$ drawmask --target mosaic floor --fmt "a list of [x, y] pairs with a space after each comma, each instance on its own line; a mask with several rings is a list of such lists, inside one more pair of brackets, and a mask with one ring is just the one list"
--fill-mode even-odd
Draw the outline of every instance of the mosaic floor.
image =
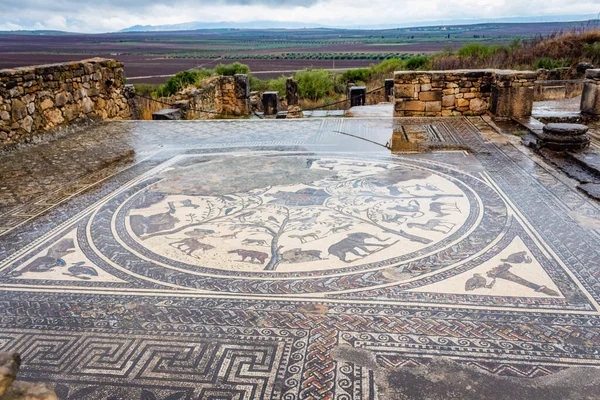
[[[407, 398], [384, 375], [393, 371], [416, 369], [446, 359], [488, 375], [530, 379], [558, 374], [576, 367], [600, 366], [600, 207], [575, 190], [569, 180], [504, 139], [482, 119], [331, 119], [288, 121], [114, 122], [0, 157], [0, 162], [0, 351], [20, 351], [24, 360], [22, 378], [52, 382], [61, 399], [368, 399]], [[458, 145], [457, 150], [392, 155], [380, 146], [340, 134], [346, 133], [382, 143], [390, 140], [392, 129]]]

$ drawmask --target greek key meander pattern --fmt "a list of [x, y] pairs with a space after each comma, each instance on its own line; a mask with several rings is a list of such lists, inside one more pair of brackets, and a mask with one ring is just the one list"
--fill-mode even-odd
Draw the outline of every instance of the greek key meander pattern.
[[[202, 123], [205, 143], [185, 142], [153, 153], [134, 165], [102, 176], [102, 185], [87, 184], [85, 193], [54, 204], [46, 214], [10, 227], [0, 238], [0, 351], [19, 351], [24, 358], [23, 379], [52, 381], [59, 396], [66, 399], [363, 399], [376, 398], [372, 370], [334, 358], [334, 349], [343, 345], [370, 351], [382, 368], [413, 368], [442, 356], [493, 374], [530, 378], [554, 373], [572, 366], [599, 366], [600, 247], [595, 232], [583, 230], [570, 215], [574, 211], [600, 221], [599, 208], [514, 147], [490, 144], [466, 118], [398, 120], [408, 129], [429, 129], [451, 141], [470, 145], [472, 151], [393, 156], [383, 153], [334, 153], [328, 144], [337, 129], [371, 138], [390, 123], [333, 119], [282, 124], [280, 141], [266, 133], [271, 125], [244, 121]], [[235, 163], [217, 163], [232, 156], [250, 173], [252, 184], [239, 191], [227, 190], [228, 180], [212, 179]], [[247, 149], [229, 152], [223, 132], [245, 131]], [[182, 136], [194, 137], [193, 125], [175, 125]], [[277, 177], [261, 171], [259, 163], [284, 171]], [[217, 239], [228, 251], [218, 253]]]

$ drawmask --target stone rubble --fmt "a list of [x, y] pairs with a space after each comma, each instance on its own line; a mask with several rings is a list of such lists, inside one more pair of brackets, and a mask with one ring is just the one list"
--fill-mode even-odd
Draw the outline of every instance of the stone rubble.
[[21, 364], [21, 359], [19, 353], [0, 353], [0, 400], [59, 400], [56, 395], [45, 383], [36, 383], [15, 381]]

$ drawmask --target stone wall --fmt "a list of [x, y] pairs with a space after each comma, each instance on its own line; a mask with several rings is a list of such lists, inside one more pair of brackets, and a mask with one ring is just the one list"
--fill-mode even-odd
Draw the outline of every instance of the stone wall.
[[535, 95], [534, 100], [539, 101], [558, 100], [576, 97], [582, 94], [583, 88], [585, 82], [582, 78], [577, 80], [539, 80], [535, 82]]
[[76, 62], [26, 67], [0, 70], [0, 148], [29, 141], [35, 137], [78, 120], [99, 118], [106, 119], [129, 119], [130, 112], [127, 100], [122, 93], [124, 82], [123, 64], [112, 60], [96, 58]]
[[200, 87], [190, 87], [173, 96], [157, 99], [167, 104], [172, 104], [183, 111], [184, 119], [212, 119], [233, 116], [244, 116], [250, 114], [249, 85], [248, 75], [239, 74], [234, 76], [217, 76], [206, 79], [202, 82]]
[[[481, 115], [491, 111], [499, 116], [506, 117], [530, 115], [533, 98], [533, 84], [537, 77], [536, 72], [524, 71], [477, 70], [453, 70], [451, 71], [428, 71], [424, 72], [408, 71], [395, 72], [394, 84], [395, 94], [395, 110], [394, 115], [398, 117], [411, 116], [442, 116]], [[507, 104], [514, 101], [517, 105]]]

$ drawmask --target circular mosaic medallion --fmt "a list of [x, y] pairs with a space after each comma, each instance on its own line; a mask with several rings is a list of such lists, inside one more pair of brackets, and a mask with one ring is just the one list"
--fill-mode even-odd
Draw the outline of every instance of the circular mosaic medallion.
[[[129, 191], [112, 212], [112, 231], [121, 246], [144, 262], [148, 276], [200, 289], [238, 292], [299, 293], [352, 289], [361, 286], [375, 285], [390, 279], [407, 279], [438, 268], [440, 254], [465, 239], [478, 226], [483, 216], [483, 201], [474, 188], [463, 181], [455, 171], [405, 160], [388, 162], [291, 155], [212, 157], [197, 156], [184, 157]], [[291, 290], [294, 279], [309, 279]], [[412, 271], [398, 265], [402, 263], [413, 266]], [[414, 267], [424, 260], [432, 264]], [[398, 273], [390, 278], [390, 266]]]

